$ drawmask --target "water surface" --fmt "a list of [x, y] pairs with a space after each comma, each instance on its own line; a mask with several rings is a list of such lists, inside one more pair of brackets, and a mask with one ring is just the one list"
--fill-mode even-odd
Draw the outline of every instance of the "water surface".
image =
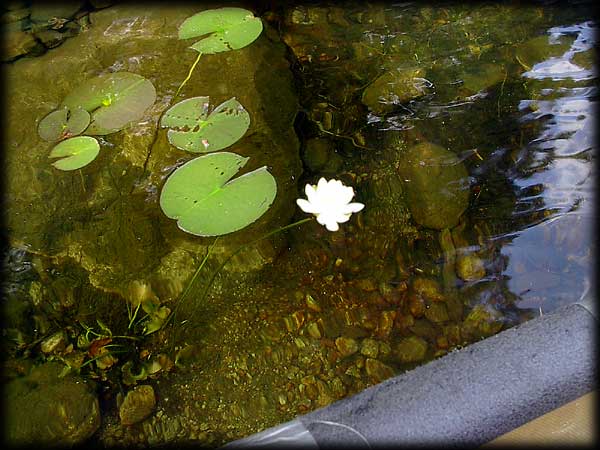
[[[244, 231], [222, 237], [184, 301], [180, 297], [214, 240], [187, 235], [161, 214], [157, 197], [168, 174], [193, 156], [172, 148], [156, 124], [196, 57], [176, 36], [176, 25], [196, 10], [164, 7], [162, 11], [115, 5], [92, 16], [91, 26], [103, 40], [90, 46], [89, 35], [81, 34], [36, 60], [16, 60], [9, 69], [6, 206], [9, 243], [4, 301], [10, 312], [4, 335], [12, 377], [26, 373], [21, 365], [57, 361], [96, 383], [103, 421], [92, 440], [106, 444], [152, 445], [177, 441], [218, 445], [277, 424], [350, 395], [378, 382], [530, 319], [583, 299], [592, 289], [593, 244], [596, 77], [593, 55], [596, 28], [585, 3], [566, 8], [554, 5], [397, 3], [364, 5], [350, 2], [344, 7], [326, 4], [257, 8], [266, 28], [260, 39], [244, 50], [205, 57], [181, 95], [236, 96], [251, 113], [252, 126], [234, 150], [251, 157], [255, 165], [268, 164], [280, 187], [276, 203], [266, 216]], [[76, 83], [101, 72], [123, 70], [139, 73], [154, 82], [158, 100], [140, 123], [104, 139], [102, 156], [79, 174], [58, 173], [48, 165], [46, 148], [33, 129]], [[366, 208], [333, 234], [314, 221], [259, 243], [218, 268], [238, 246], [276, 228], [307, 216], [295, 207], [306, 183], [316, 183], [320, 177], [342, 179]], [[117, 399], [138, 384], [153, 385], [158, 404], [146, 420], [128, 427], [119, 422]], [[139, 337], [140, 328], [131, 327], [132, 299], [151, 296], [178, 316], [157, 333]], [[90, 326], [99, 337], [107, 338], [106, 326], [124, 351], [109, 365], [98, 365], [80, 341]], [[39, 345], [63, 330], [65, 343], [44, 353]], [[151, 361], [158, 361], [156, 373], [132, 380]], [[29, 83], [49, 76], [55, 84]]]

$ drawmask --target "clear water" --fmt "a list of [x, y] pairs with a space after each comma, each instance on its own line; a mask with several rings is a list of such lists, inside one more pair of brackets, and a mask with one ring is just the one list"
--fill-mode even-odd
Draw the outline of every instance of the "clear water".
[[[281, 128], [297, 134], [300, 146], [290, 165], [302, 163], [303, 171], [287, 181], [293, 195], [257, 232], [224, 237], [184, 302], [177, 301], [213, 240], [186, 236], [160, 214], [157, 194], [170, 171], [190, 157], [170, 150], [165, 138], [148, 122], [105, 138], [106, 151], [91, 170], [69, 177], [51, 171], [36, 135], [8, 134], [6, 199], [9, 246], [4, 300], [9, 316], [4, 332], [8, 367], [27, 362], [91, 360], [91, 355], [77, 345], [84, 324], [101, 333], [97, 317], [117, 335], [129, 333], [126, 302], [133, 286], [148, 285], [163, 305], [178, 312], [176, 323], [129, 346], [114, 365], [103, 368], [90, 362], [79, 369], [80, 375], [98, 382], [103, 422], [93, 439], [104, 443], [151, 444], [187, 440], [214, 446], [256, 432], [347, 396], [392, 376], [527, 320], [580, 300], [592, 290], [595, 159], [596, 67], [592, 56], [596, 29], [585, 2], [572, 7], [450, 4], [433, 7], [410, 2], [389, 5], [285, 6], [257, 11], [269, 25], [269, 36], [288, 44], [287, 57], [269, 69], [292, 73], [300, 110], [292, 130], [292, 120]], [[154, 118], [164, 109], [194, 59], [167, 24], [156, 25], [155, 44], [136, 40], [146, 26], [155, 26], [142, 7], [124, 9], [105, 31], [108, 41], [93, 60], [74, 52], [89, 76], [105, 69], [139, 71], [154, 82], [158, 95]], [[468, 204], [457, 225], [439, 231], [416, 224], [399, 169], [408, 149], [421, 142], [435, 143], [453, 153], [468, 173]], [[304, 217], [292, 200], [303, 195], [304, 183], [315, 183], [321, 176], [341, 179], [353, 187], [366, 208], [333, 234], [314, 222], [290, 230], [264, 246], [235, 258], [210, 282], [210, 277], [233, 249], [263, 232]], [[160, 355], [160, 371], [137, 384], [153, 384], [158, 400], [153, 416], [129, 428], [119, 424], [116, 396], [131, 388], [120, 369], [129, 360], [137, 368]], [[361, 102], [362, 94], [380, 75], [400, 67], [416, 71], [410, 79], [420, 93], [384, 112], [374, 111]], [[47, 86], [9, 92], [8, 122], [38, 121], [63, 94], [66, 75], [56, 68], [56, 94]], [[474, 256], [484, 271], [466, 280], [457, 275], [456, 262], [460, 255]], [[211, 59], [205, 59], [185, 95], [200, 95], [211, 72]], [[60, 329], [67, 332], [67, 347], [46, 355], [38, 345]], [[135, 147], [150, 148], [143, 165], [118, 155]], [[234, 67], [219, 80], [233, 91], [244, 89]], [[35, 63], [16, 62], [8, 69], [10, 90], [19, 66], [35, 72]], [[316, 139], [327, 144], [323, 163], [309, 150]], [[260, 93], [275, 96], [266, 66]], [[252, 129], [243, 145], [265, 145]], [[284, 159], [266, 160], [277, 172]], [[172, 16], [182, 20], [195, 9]], [[181, 55], [167, 63], [166, 54]]]

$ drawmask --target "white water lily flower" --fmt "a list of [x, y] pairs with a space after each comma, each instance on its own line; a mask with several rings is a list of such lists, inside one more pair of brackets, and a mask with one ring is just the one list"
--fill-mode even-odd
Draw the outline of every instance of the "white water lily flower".
[[305, 191], [308, 200], [302, 199], [296, 199], [298, 205], [304, 212], [316, 215], [318, 221], [321, 225], [325, 225], [329, 231], [337, 231], [339, 228], [338, 223], [343, 223], [348, 221], [352, 213], [356, 213], [363, 209], [365, 205], [361, 203], [350, 203], [354, 195], [354, 191], [352, 187], [345, 186], [341, 181], [333, 179], [328, 181], [324, 178], [320, 178], [317, 185], [306, 184]]

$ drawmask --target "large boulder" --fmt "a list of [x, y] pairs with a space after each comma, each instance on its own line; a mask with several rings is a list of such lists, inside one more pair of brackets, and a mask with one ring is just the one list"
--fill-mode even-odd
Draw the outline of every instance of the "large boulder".
[[[197, 156], [174, 147], [166, 140], [166, 130], [157, 128], [160, 117], [167, 108], [182, 99], [206, 94], [215, 106], [235, 96], [250, 114], [251, 124], [244, 138], [225, 150], [251, 157], [244, 172], [266, 165], [277, 181], [277, 197], [269, 211], [249, 227], [221, 238], [214, 250], [215, 258], [223, 260], [240, 245], [290, 221], [297, 192], [296, 181], [301, 171], [298, 143], [293, 127], [297, 104], [284, 46], [265, 30], [257, 40], [241, 50], [203, 56], [177, 99], [172, 98], [198, 54], [189, 48], [195, 40], [182, 41], [177, 38], [178, 25], [200, 9], [196, 6], [155, 6], [141, 10], [137, 5], [117, 5], [91, 14], [91, 28], [38, 58], [20, 59], [6, 67], [7, 111], [5, 128], [6, 170], [6, 214], [11, 246], [26, 247], [29, 251], [58, 262], [66, 258], [80, 264], [88, 273], [93, 285], [109, 292], [125, 293], [135, 280], [150, 280], [162, 299], [177, 296], [214, 239], [187, 235], [161, 212], [158, 202], [161, 187], [174, 168]], [[150, 80], [156, 88], [157, 100], [144, 116], [124, 130], [102, 137], [100, 157], [79, 171], [61, 172], [50, 165], [48, 154], [53, 145], [42, 140], [37, 133], [38, 121], [56, 108], [67, 94], [82, 82], [99, 74], [120, 71], [134, 72]], [[250, 271], [261, 267], [277, 254], [277, 240], [262, 241], [239, 255], [226, 270]]]
[[399, 106], [425, 94], [427, 85], [423, 78], [424, 69], [411, 67], [407, 68], [397, 67], [386, 72], [371, 83], [364, 91], [362, 97], [362, 101], [375, 115], [381, 115], [392, 111]]
[[440, 230], [454, 227], [458, 222], [460, 217], [468, 206], [469, 192], [469, 180], [467, 171], [464, 165], [454, 153], [438, 145], [428, 142], [422, 142], [409, 148], [399, 161], [398, 166], [399, 173], [404, 183], [406, 195], [410, 210], [414, 220], [419, 224], [425, 227]]
[[63, 375], [64, 364], [51, 362], [35, 367], [25, 376], [16, 378], [5, 385], [4, 399], [5, 435], [8, 445], [23, 446], [39, 445], [37, 446], [70, 447], [83, 442], [94, 434], [100, 425], [100, 411], [98, 399], [92, 385], [83, 379], [73, 374]]

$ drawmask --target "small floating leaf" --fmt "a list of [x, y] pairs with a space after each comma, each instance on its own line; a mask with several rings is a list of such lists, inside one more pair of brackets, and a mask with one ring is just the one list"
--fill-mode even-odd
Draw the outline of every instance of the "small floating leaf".
[[62, 139], [80, 134], [86, 129], [90, 122], [90, 115], [85, 109], [78, 107], [71, 111], [66, 106], [50, 113], [41, 120], [38, 126], [38, 133], [41, 138], [50, 142], [54, 142]]
[[241, 104], [234, 98], [228, 100], [218, 106], [209, 114], [209, 97], [195, 97], [178, 102], [163, 115], [160, 126], [174, 128], [169, 130], [167, 136], [170, 143], [183, 150], [198, 153], [206, 153], [226, 148], [240, 139], [246, 132], [250, 124], [250, 116]]
[[275, 180], [264, 166], [260, 168], [233, 179], [232, 178], [246, 163], [249, 159], [233, 153], [221, 152], [201, 156], [186, 163], [176, 170], [167, 180], [161, 192], [160, 201], [161, 210], [170, 218], [177, 219], [179, 228], [189, 233], [200, 236], [217, 236], [237, 231], [254, 222], [266, 212], [275, 198], [277, 187]]
[[190, 47], [201, 53], [211, 54], [243, 48], [254, 41], [261, 34], [263, 27], [261, 19], [255, 16], [249, 11], [241, 8], [225, 7], [226, 8], [214, 9], [200, 12], [186, 19], [179, 27], [179, 39], [188, 39], [208, 35]]
[[115, 72], [117, 73], [104, 74], [88, 80], [73, 91], [63, 100], [62, 105], [67, 107], [71, 110], [81, 107], [91, 114], [91, 123], [85, 133], [91, 135], [104, 135], [118, 131], [130, 123], [141, 118], [147, 108], [153, 104], [156, 98], [156, 90], [150, 81], [139, 75], [127, 72]]
[[79, 136], [62, 141], [53, 148], [49, 156], [51, 158], [64, 157], [52, 163], [57, 169], [68, 171], [78, 169], [85, 166], [95, 159], [99, 152], [99, 143], [95, 138], [87, 136]]

